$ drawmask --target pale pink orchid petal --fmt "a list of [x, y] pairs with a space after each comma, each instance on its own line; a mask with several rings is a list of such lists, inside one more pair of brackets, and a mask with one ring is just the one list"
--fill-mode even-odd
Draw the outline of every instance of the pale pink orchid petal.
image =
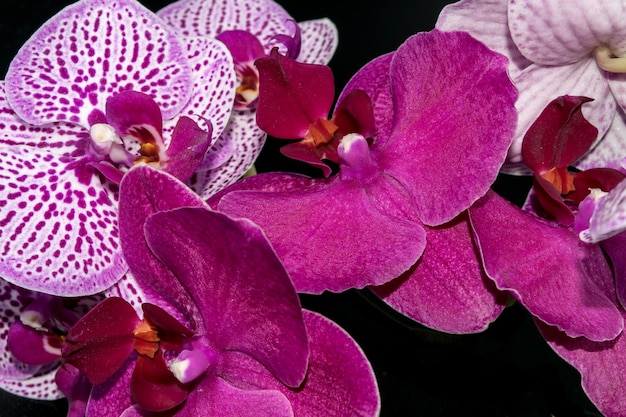
[[594, 168], [607, 168], [620, 169], [620, 158], [626, 157], [626, 142], [624, 139], [626, 136], [626, 115], [622, 109], [618, 107], [615, 112], [610, 127], [602, 139], [587, 153], [573, 164], [579, 170], [586, 170]]
[[563, 3], [556, 0], [508, 0], [508, 21], [514, 43], [524, 56], [533, 62], [546, 65], [565, 65], [591, 57], [595, 48], [603, 44], [607, 45], [616, 56], [622, 56], [626, 51], [626, 8], [622, 2], [589, 0], [577, 0], [563, 7]]
[[85, 0], [68, 6], [49, 20], [25, 43], [11, 63], [6, 76], [8, 98], [14, 111], [25, 121], [38, 125], [59, 121], [74, 122], [88, 128], [88, 117], [94, 109], [103, 109], [107, 98], [122, 91], [131, 90], [143, 92], [153, 97], [162, 111], [165, 118], [170, 118], [179, 112], [188, 100], [191, 93], [191, 74], [189, 69], [180, 63], [185, 61], [184, 53], [177, 38], [165, 24], [146, 8], [134, 0], [128, 0], [112, 3], [106, 0]]
[[315, 64], [327, 64], [333, 56], [336, 50], [338, 43], [338, 32], [336, 27], [333, 22], [325, 18], [320, 19], [298, 22], [301, 32], [302, 43], [300, 53], [297, 58], [297, 61]]
[[626, 231], [626, 179], [624, 179], [607, 194], [599, 199], [590, 220], [589, 232], [592, 242], [599, 242], [617, 234]]

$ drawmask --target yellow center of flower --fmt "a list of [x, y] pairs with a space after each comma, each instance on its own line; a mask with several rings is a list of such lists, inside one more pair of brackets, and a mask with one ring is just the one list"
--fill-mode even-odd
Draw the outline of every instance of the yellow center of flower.
[[594, 55], [596, 60], [599, 67], [608, 72], [617, 73], [626, 73], [626, 57], [620, 57], [616, 56], [608, 45], [599, 45], [594, 51]]

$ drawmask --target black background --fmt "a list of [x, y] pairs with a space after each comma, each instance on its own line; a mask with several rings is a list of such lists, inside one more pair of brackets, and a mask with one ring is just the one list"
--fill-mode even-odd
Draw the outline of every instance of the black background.
[[[382, 397], [382, 417], [496, 416], [501, 417], [543, 416], [572, 417], [599, 414], [582, 393], [578, 373], [555, 355], [540, 337], [529, 315], [517, 305], [507, 309], [491, 328], [481, 334], [457, 336], [438, 333], [416, 324], [396, 313], [365, 291], [349, 291], [345, 293], [301, 297], [304, 306], [321, 312], [341, 325], [357, 340], [370, 360], [376, 373]], [[339, 47], [330, 65], [334, 71], [338, 93], [350, 77], [364, 64], [377, 56], [395, 49], [411, 34], [432, 29], [441, 8], [452, 1], [432, 0], [362, 0], [354, 3], [337, 0], [281, 0], [280, 4], [298, 21], [327, 16], [335, 22], [339, 30]], [[0, 6], [0, 31], [1, 47], [0, 74], [4, 75], [11, 58], [38, 26], [71, 1], [20, 0], [16, 1], [4, 0]], [[0, 415], [9, 417], [64, 416], [66, 411], [65, 401], [43, 402], [23, 399], [0, 391]], [[257, 164], [260, 171], [283, 170], [310, 172], [287, 160], [278, 153], [279, 142], [270, 139]], [[528, 186], [528, 179], [503, 177], [494, 185], [498, 192], [520, 203]], [[172, 1], [155, 0], [141, 2], [154, 12]]]

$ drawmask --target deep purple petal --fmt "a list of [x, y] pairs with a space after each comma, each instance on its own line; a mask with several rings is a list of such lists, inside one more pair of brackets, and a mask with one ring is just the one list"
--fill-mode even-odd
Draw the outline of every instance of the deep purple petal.
[[473, 333], [482, 331], [499, 316], [507, 301], [508, 295], [498, 291], [485, 274], [478, 254], [473, 242], [467, 216], [465, 214], [451, 222], [435, 228], [426, 227], [427, 246], [419, 262], [404, 275], [380, 287], [371, 287], [372, 291], [395, 309], [416, 321], [436, 330], [456, 334]]
[[123, 364], [121, 368], [108, 379], [100, 384], [94, 385], [88, 402], [86, 416], [91, 417], [102, 417], [121, 416], [124, 411], [132, 406], [133, 402], [131, 397], [130, 386], [132, 375], [136, 361], [135, 360], [137, 355], [134, 355]]
[[413, 197], [419, 218], [428, 225], [442, 224], [452, 219], [486, 192], [495, 179], [511, 141], [516, 121], [515, 101], [517, 94], [506, 73], [506, 59], [490, 50], [467, 34], [460, 32], [449, 33], [435, 31], [416, 35], [408, 39], [398, 50], [392, 59], [391, 74], [394, 108], [394, 126], [391, 136], [379, 154], [381, 168], [402, 183]]
[[152, 213], [184, 206], [203, 206], [203, 202], [199, 197], [173, 176], [145, 165], [138, 165], [126, 173], [120, 186], [120, 239], [126, 261], [147, 301], [158, 305], [186, 324], [191, 325], [197, 314], [189, 305], [189, 300], [179, 286], [169, 270], [162, 265], [152, 254], [146, 243], [144, 236], [144, 223]]
[[334, 98], [334, 81], [332, 72], [328, 66], [299, 63], [283, 56], [274, 50], [270, 57], [258, 59], [255, 64], [259, 71], [259, 98], [257, 112], [257, 122], [260, 128], [274, 137], [285, 139], [296, 139], [303, 138], [309, 129], [309, 125], [315, 122], [320, 118], [327, 118]]
[[55, 361], [60, 358], [60, 348], [61, 340], [59, 336], [49, 335], [42, 331], [38, 331], [31, 327], [24, 324], [17, 320], [9, 327], [7, 348], [15, 357], [19, 361], [27, 364], [36, 365], [41, 365]]
[[372, 101], [365, 91], [357, 89], [347, 93], [338, 104], [333, 115], [333, 121], [338, 127], [340, 132], [344, 135], [352, 133], [358, 133], [362, 135], [366, 138], [371, 138], [377, 133]]
[[[6, 76], [8, 98], [12, 107], [21, 118], [33, 124], [41, 124], [57, 121], [69, 121], [88, 126], [87, 119], [92, 110], [104, 108], [105, 100], [120, 91], [131, 90], [144, 92], [154, 98], [166, 119], [176, 115], [189, 98], [191, 91], [191, 78], [184, 53], [178, 39], [162, 21], [136, 1], [123, 0], [113, 3], [107, 0], [85, 0], [68, 6], [49, 20], [26, 42], [12, 61]], [[50, 96], [50, 100], [42, 101], [36, 98], [40, 95]]]
[[145, 94], [134, 91], [123, 91], [116, 95], [109, 98], [106, 102], [106, 113], [107, 121], [121, 137], [129, 135], [132, 128], [141, 127], [147, 127], [153, 129], [154, 133], [160, 136], [162, 131], [162, 118], [160, 108], [151, 97]]
[[224, 215], [201, 207], [193, 208], [188, 207], [154, 214], [146, 220], [145, 229], [146, 241], [155, 255], [176, 277], [189, 298], [197, 306], [203, 320], [195, 331], [199, 334], [204, 334], [211, 342], [215, 350], [237, 350], [250, 355], [270, 369], [281, 381], [290, 386], [297, 386], [304, 379], [309, 352], [298, 299], [289, 277], [262, 232], [250, 222], [243, 220], [233, 220]]
[[63, 360], [78, 368], [93, 384], [98, 384], [104, 381], [119, 369], [128, 358], [133, 350], [134, 336], [134, 330], [140, 321], [131, 305], [119, 298], [107, 298], [90, 310], [70, 331], [62, 348]]
[[208, 131], [203, 130], [198, 124], [188, 117], [184, 116], [178, 119], [178, 122], [172, 134], [172, 139], [166, 151], [167, 157], [167, 162], [161, 162], [163, 170], [182, 181], [188, 180], [193, 174], [203, 161], [206, 152], [210, 145], [212, 126], [207, 124]]
[[337, 292], [352, 288], [383, 284], [403, 273], [419, 258], [425, 245], [424, 230], [414, 216], [413, 208], [405, 191], [393, 180], [383, 175], [375, 177], [365, 185], [355, 180], [340, 180], [337, 176], [325, 181], [284, 174], [263, 174], [251, 177], [233, 186], [233, 190], [249, 190], [229, 193], [218, 203], [218, 209], [236, 217], [247, 217], [262, 227], [288, 271], [298, 292], [320, 293], [326, 290]]
[[601, 247], [607, 254], [611, 261], [615, 275], [615, 281], [617, 296], [623, 308], [626, 304], [626, 258], [623, 253], [626, 253], [626, 232], [623, 232], [602, 242], [601, 243]]
[[623, 320], [615, 304], [601, 290], [602, 285], [613, 280], [612, 272], [599, 247], [582, 243], [575, 234], [568, 230], [547, 223], [519, 209], [490, 191], [484, 198], [469, 209], [470, 219], [487, 274], [501, 290], [508, 290], [536, 317], [550, 325], [556, 326], [572, 337], [584, 336], [591, 340], [601, 341], [614, 339], [623, 330]]
[[246, 356], [234, 352], [224, 356], [220, 376], [235, 386], [246, 389], [279, 389], [291, 402], [295, 416], [317, 417], [336, 416], [378, 416], [380, 409], [380, 400], [376, 381], [370, 365], [360, 348], [352, 338], [336, 324], [317, 313], [304, 310], [304, 316], [311, 348], [311, 358], [306, 380], [298, 389], [289, 389], [275, 380], [269, 372]]
[[66, 398], [68, 402], [68, 412], [67, 417], [84, 417], [92, 387], [84, 375], [76, 368], [66, 363], [57, 371], [55, 378], [55, 382]]
[[116, 204], [112, 185], [101, 181], [83, 159], [68, 163], [68, 158], [27, 146], [0, 148], [0, 200], [4, 202], [0, 209], [0, 248], [0, 275], [8, 281], [33, 290], [61, 296], [76, 296], [96, 293], [109, 287], [122, 277], [127, 268], [122, 256], [118, 237]]
[[265, 52], [257, 37], [246, 31], [240, 30], [231, 30], [227, 31], [223, 31], [216, 36], [216, 39], [225, 44], [232, 56], [235, 64], [236, 65], [240, 63], [253, 62], [257, 59], [266, 56]]

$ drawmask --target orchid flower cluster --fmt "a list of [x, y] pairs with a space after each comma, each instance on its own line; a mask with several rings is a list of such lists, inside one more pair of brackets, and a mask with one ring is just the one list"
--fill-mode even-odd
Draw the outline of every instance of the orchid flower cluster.
[[[298, 294], [368, 290], [393, 309], [430, 329], [455, 334], [479, 333], [489, 327], [513, 301], [528, 309], [549, 346], [580, 372], [587, 397], [607, 416], [626, 416], [626, 342], [623, 337], [626, 304], [626, 183], [624, 3], [581, 0], [564, 12], [555, 0], [462, 0], [444, 8], [433, 31], [411, 35], [400, 47], [365, 64], [337, 95], [329, 62], [337, 46], [337, 30], [329, 19], [297, 22], [273, 0], [179, 0], [154, 13], [135, 0], [79, 0], [48, 20], [19, 50], [0, 86], [0, 389], [34, 399], [68, 398], [68, 417], [128, 416], [379, 416], [381, 405], [376, 377], [364, 352], [344, 329], [319, 313], [303, 309]], [[288, 143], [280, 149], [285, 156], [320, 170], [316, 177], [286, 172], [249, 173], [268, 136]], [[516, 207], [491, 189], [499, 174], [532, 175], [533, 186], [523, 207]]]

